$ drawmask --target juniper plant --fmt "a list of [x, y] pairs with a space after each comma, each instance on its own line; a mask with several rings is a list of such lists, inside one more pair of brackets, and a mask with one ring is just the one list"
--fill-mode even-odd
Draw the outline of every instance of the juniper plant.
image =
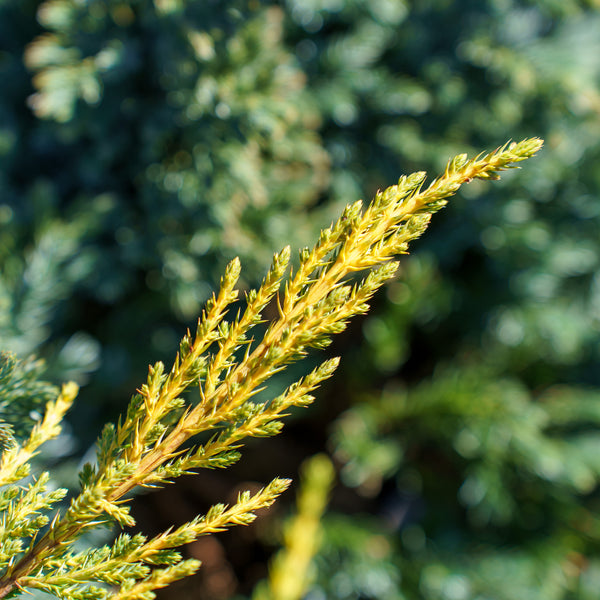
[[[327, 360], [270, 401], [260, 402], [254, 398], [272, 376], [305, 355], [309, 349], [326, 347], [332, 334], [343, 331], [350, 317], [367, 311], [370, 297], [395, 274], [398, 264], [393, 258], [407, 252], [409, 242], [421, 235], [432, 217], [463, 184], [474, 179], [498, 179], [499, 172], [535, 154], [543, 143], [536, 138], [506, 145], [493, 152], [469, 160], [465, 154], [450, 160], [444, 174], [424, 188], [425, 172], [401, 177], [398, 183], [377, 194], [364, 211], [360, 201], [346, 207], [338, 221], [322, 232], [315, 246], [300, 251], [298, 268], [285, 278], [290, 260], [289, 246], [276, 255], [261, 287], [246, 294], [246, 307], [231, 320], [224, 319], [229, 307], [239, 299], [236, 287], [241, 265], [237, 258], [228, 265], [219, 290], [206, 305], [193, 336], [188, 330], [169, 371], [160, 361], [149, 368], [148, 378], [133, 397], [125, 416], [115, 425], [106, 425], [98, 442], [96, 464], [87, 464], [80, 474], [81, 490], [63, 511], [48, 514], [68, 492], [51, 487], [48, 472], [31, 479], [31, 460], [42, 443], [58, 434], [61, 420], [77, 394], [77, 386], [69, 382], [46, 407], [45, 415], [21, 444], [9, 435], [0, 462], [0, 507], [3, 512], [0, 527], [0, 598], [13, 597], [32, 589], [43, 590], [59, 598], [82, 599], [144, 600], [154, 598], [154, 591], [194, 572], [201, 565], [195, 560], [185, 560], [177, 549], [201, 536], [253, 521], [257, 509], [269, 506], [291, 481], [277, 478], [256, 494], [242, 493], [233, 506], [215, 505], [204, 515], [150, 539], [140, 534], [121, 533], [111, 545], [79, 551], [75, 544], [86, 531], [114, 521], [124, 529], [135, 524], [130, 512], [130, 493], [137, 489], [158, 487], [198, 468], [225, 468], [238, 460], [244, 438], [274, 436], [282, 428], [281, 420], [293, 406], [305, 406], [313, 401], [312, 393], [338, 366], [338, 358]], [[279, 314], [266, 328], [261, 340], [253, 340], [252, 329], [263, 321], [264, 308], [274, 300]], [[199, 389], [199, 400], [190, 400], [184, 393], [193, 386]], [[206, 431], [211, 435], [205, 442], [193, 442], [192, 438]], [[367, 271], [361, 280], [356, 279], [356, 272]]]

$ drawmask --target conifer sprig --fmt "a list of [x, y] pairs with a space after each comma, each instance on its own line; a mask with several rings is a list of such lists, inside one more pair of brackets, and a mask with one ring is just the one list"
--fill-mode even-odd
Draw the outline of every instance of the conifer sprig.
[[27, 440], [22, 444], [16, 443], [2, 453], [0, 459], [0, 487], [16, 482], [28, 476], [30, 471], [29, 461], [37, 454], [39, 447], [47, 441], [56, 437], [61, 431], [60, 424], [64, 416], [71, 406], [78, 392], [78, 386], [72, 382], [64, 385], [56, 400], [48, 402], [43, 420], [34, 426]]
[[[112, 546], [73, 554], [73, 543], [86, 531], [108, 521], [127, 527], [134, 524], [127, 495], [138, 487], [157, 487], [198, 468], [225, 468], [237, 460], [243, 438], [276, 435], [282, 426], [280, 419], [292, 406], [305, 406], [313, 400], [311, 392], [334, 372], [338, 359], [328, 360], [267, 403], [252, 400], [270, 378], [313, 348], [325, 347], [333, 334], [343, 331], [350, 317], [367, 311], [370, 297], [396, 273], [398, 263], [392, 258], [407, 251], [409, 242], [423, 233], [430, 219], [463, 184], [474, 179], [497, 179], [499, 172], [535, 154], [541, 148], [541, 139], [531, 139], [506, 145], [489, 154], [471, 159], [462, 154], [449, 162], [444, 174], [424, 189], [425, 173], [411, 174], [380, 193], [364, 211], [360, 201], [348, 206], [336, 223], [322, 232], [314, 248], [301, 250], [297, 270], [282, 284], [290, 259], [289, 246], [274, 256], [272, 265], [260, 288], [247, 293], [245, 310], [229, 322], [225, 318], [228, 309], [238, 298], [236, 287], [241, 267], [237, 258], [227, 267], [218, 293], [205, 306], [194, 335], [186, 333], [170, 371], [160, 362], [150, 367], [146, 382], [133, 397], [126, 415], [116, 426], [107, 424], [98, 443], [97, 465], [86, 465], [80, 476], [82, 489], [63, 514], [57, 514], [39, 540], [31, 529], [15, 527], [17, 517], [40, 524], [38, 513], [58, 500], [61, 495], [45, 492], [46, 476], [22, 491], [9, 487], [0, 497], [8, 526], [1, 530], [10, 551], [4, 560], [5, 572], [0, 578], [0, 599], [20, 588], [36, 588], [73, 600], [90, 598], [153, 599], [153, 591], [193, 572], [200, 564], [182, 558], [173, 548], [232, 525], [250, 523], [257, 509], [271, 504], [290, 482], [276, 479], [257, 495], [243, 494], [231, 508], [216, 505], [204, 516], [149, 541], [142, 536], [120, 536]], [[75, 390], [67, 385], [55, 404], [51, 404], [40, 428], [20, 450], [5, 450], [0, 467], [1, 481], [9, 485], [27, 474], [27, 459], [47, 437], [56, 433], [56, 426]], [[268, 325], [261, 341], [253, 341], [251, 330], [263, 320], [264, 308], [276, 298], [279, 316]], [[201, 432], [213, 432], [207, 442], [189, 445], [189, 440]], [[199, 400], [191, 401], [184, 393], [197, 385]], [[368, 271], [362, 279], [355, 279], [359, 271]], [[46, 500], [33, 499], [41, 494]]]

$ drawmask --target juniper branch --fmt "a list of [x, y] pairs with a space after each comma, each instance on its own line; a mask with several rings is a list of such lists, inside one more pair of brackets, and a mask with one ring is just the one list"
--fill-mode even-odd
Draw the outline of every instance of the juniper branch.
[[[492, 153], [469, 160], [464, 154], [449, 161], [445, 173], [424, 189], [425, 173], [409, 175], [377, 195], [364, 211], [360, 201], [348, 206], [336, 223], [324, 230], [314, 248], [301, 250], [299, 266], [281, 289], [290, 254], [289, 247], [277, 255], [261, 287], [248, 293], [246, 310], [230, 322], [224, 320], [228, 307], [237, 300], [236, 284], [241, 270], [237, 259], [228, 265], [219, 293], [208, 302], [193, 338], [189, 332], [185, 335], [171, 370], [167, 373], [162, 363], [155, 364], [130, 404], [125, 418], [115, 426], [107, 425], [98, 443], [98, 466], [87, 465], [80, 475], [82, 490], [63, 515], [57, 515], [39, 541], [34, 536], [19, 558], [12, 561], [0, 582], [0, 598], [4, 598], [18, 587], [35, 587], [63, 595], [50, 570], [63, 564], [65, 577], [71, 576], [70, 598], [112, 597], [120, 599], [151, 598], [153, 590], [187, 574], [197, 567], [196, 562], [180, 561], [176, 553], [166, 553], [178, 532], [167, 533], [161, 540], [163, 563], [156, 563], [150, 552], [152, 542], [130, 537], [127, 557], [138, 573], [125, 582], [118, 571], [87, 570], [77, 561], [94, 560], [93, 550], [77, 558], [68, 551], [85, 530], [112, 519], [124, 527], [132, 524], [127, 495], [138, 486], [159, 486], [197, 467], [222, 467], [232, 463], [244, 437], [275, 435], [281, 426], [278, 420], [292, 406], [302, 406], [312, 401], [311, 392], [334, 371], [338, 361], [329, 361], [270, 402], [256, 404], [252, 399], [269, 378], [312, 349], [327, 345], [332, 335], [343, 330], [350, 318], [367, 310], [372, 295], [395, 274], [398, 264], [393, 258], [408, 251], [408, 244], [425, 230], [433, 213], [442, 208], [461, 185], [475, 179], [497, 179], [500, 172], [537, 153], [542, 140], [532, 139], [503, 146]], [[210, 511], [205, 521], [187, 523], [182, 543], [232, 524], [248, 522], [250, 512], [243, 509], [251, 497], [243, 496], [230, 514], [223, 525], [208, 526]], [[0, 470], [9, 484], [25, 471], [19, 470], [43, 439], [34, 436], [19, 454], [4, 453]], [[276, 296], [280, 313], [257, 344], [251, 340], [250, 330], [263, 320], [264, 307]], [[88, 576], [91, 581], [119, 581], [122, 588], [110, 597], [93, 586], [81, 587]], [[191, 437], [205, 431], [216, 432], [208, 442], [185, 449]], [[277, 479], [267, 489], [270, 503], [287, 486]], [[199, 401], [193, 404], [182, 396], [194, 384], [199, 386]], [[51, 406], [46, 419], [48, 432], [62, 409]], [[356, 280], [356, 272], [368, 271], [362, 280]], [[154, 564], [166, 564], [165, 568], [146, 568]], [[242, 346], [247, 346], [244, 355], [237, 357]], [[122, 538], [120, 549], [127, 546]], [[68, 388], [62, 396], [70, 397]]]

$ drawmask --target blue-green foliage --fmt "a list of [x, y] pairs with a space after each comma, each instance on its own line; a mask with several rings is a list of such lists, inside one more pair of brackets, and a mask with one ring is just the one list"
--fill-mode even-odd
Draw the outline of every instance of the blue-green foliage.
[[[288, 242], [305, 243], [319, 226], [306, 218], [306, 209], [317, 201], [327, 181], [328, 157], [318, 138], [319, 115], [314, 101], [304, 88], [305, 76], [281, 39], [282, 11], [252, 3], [105, 2], [98, 0], [84, 4], [64, 0], [41, 3], [4, 2], [0, 9], [0, 35], [7, 45], [0, 68], [5, 85], [0, 103], [0, 180], [3, 262], [15, 262], [29, 251], [47, 259], [44, 285], [33, 285], [28, 311], [37, 329], [17, 332], [7, 346], [26, 353], [35, 348], [50, 357], [56, 356], [59, 339], [76, 334], [89, 360], [78, 369], [83, 373], [97, 367], [100, 349], [102, 370], [93, 382], [98, 387], [110, 377], [113, 391], [102, 390], [101, 397], [115, 396], [134, 383], [133, 372], [157, 356], [167, 356], [179, 338], [182, 326], [192, 321], [211, 292], [227, 260], [240, 253], [245, 257], [247, 284], [257, 282], [274, 249]], [[22, 265], [6, 287], [10, 297], [27, 277]], [[44, 332], [33, 312], [44, 310]], [[65, 375], [77, 376], [75, 366]]]
[[[390, 180], [399, 161], [403, 170], [441, 163], [445, 152], [475, 144], [493, 144], [502, 131], [516, 137], [534, 130], [549, 142], [541, 159], [503, 188], [470, 186], [436, 222], [387, 294], [387, 302], [364, 320], [365, 346], [356, 350], [357, 361], [347, 369], [347, 391], [357, 404], [339, 419], [333, 439], [339, 458], [344, 461], [343, 478], [372, 509], [379, 510], [390, 548], [381, 561], [400, 567], [402, 581], [386, 589], [376, 567], [357, 582], [355, 561], [360, 560], [361, 528], [352, 542], [353, 519], [344, 522], [346, 541], [338, 546], [325, 544], [322, 585], [327, 598], [547, 598], [592, 597], [598, 576], [597, 461], [600, 396], [598, 372], [598, 280], [600, 273], [599, 227], [597, 86], [600, 75], [600, 13], [583, 2], [433, 2], [421, 3], [361, 3], [289, 3], [304, 63], [319, 93], [332, 99], [324, 136], [333, 158], [334, 182], [342, 180], [350, 189]], [[365, 581], [382, 581], [381, 592], [364, 591]], [[379, 379], [379, 390], [370, 390], [366, 377]]]

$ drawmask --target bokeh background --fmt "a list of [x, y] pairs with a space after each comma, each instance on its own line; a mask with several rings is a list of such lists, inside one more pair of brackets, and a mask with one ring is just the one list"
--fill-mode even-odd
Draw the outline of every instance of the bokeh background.
[[[329, 350], [344, 357], [341, 368], [311, 408], [293, 415], [281, 436], [249, 445], [240, 464], [224, 472], [204, 473], [136, 501], [135, 514], [146, 533], [157, 533], [276, 475], [295, 477], [303, 458], [323, 450], [334, 459], [337, 475], [307, 596], [309, 600], [559, 600], [596, 598], [600, 584], [600, 342], [600, 3], [596, 0], [227, 0], [0, 0], [0, 333], [2, 349], [43, 358], [51, 381], [74, 379], [84, 386], [65, 435], [42, 458], [57, 469], [65, 484], [75, 486], [77, 465], [90, 457], [102, 423], [118, 415], [154, 360], [171, 361], [185, 328], [192, 325], [229, 259], [241, 256], [244, 287], [256, 286], [278, 248], [308, 246], [345, 204], [394, 183], [401, 174], [416, 170], [441, 171], [450, 155], [493, 149], [508, 140], [538, 135], [547, 141], [542, 154], [495, 184], [473, 182], [439, 214], [366, 318], [357, 321]], [[161, 593], [161, 599], [248, 599], [280, 542], [279, 524], [294, 500], [290, 493], [252, 527], [209, 538], [186, 549], [206, 563], [198, 576]]]

